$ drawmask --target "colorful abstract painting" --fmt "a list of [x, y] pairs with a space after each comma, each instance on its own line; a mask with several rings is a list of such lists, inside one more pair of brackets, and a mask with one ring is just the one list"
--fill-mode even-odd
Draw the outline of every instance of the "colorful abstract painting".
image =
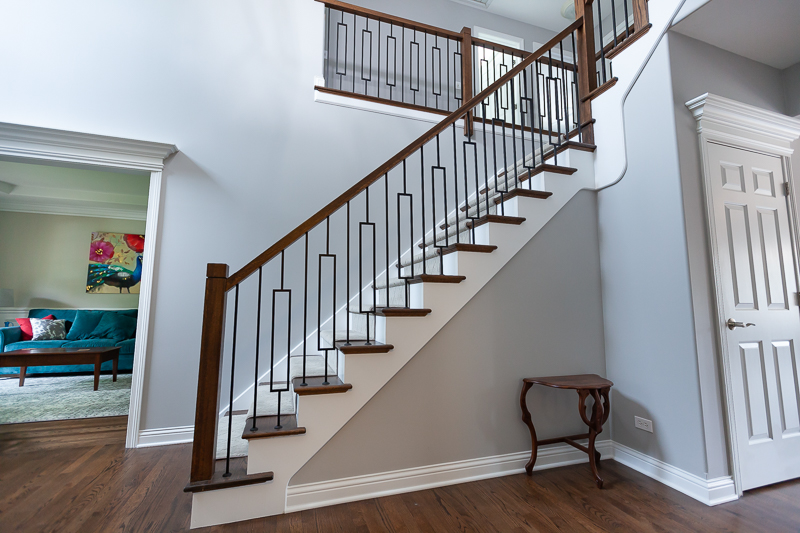
[[128, 294], [126, 293], [139, 293], [142, 270], [142, 255], [144, 248], [144, 235], [101, 232], [93, 232], [91, 238], [86, 293]]

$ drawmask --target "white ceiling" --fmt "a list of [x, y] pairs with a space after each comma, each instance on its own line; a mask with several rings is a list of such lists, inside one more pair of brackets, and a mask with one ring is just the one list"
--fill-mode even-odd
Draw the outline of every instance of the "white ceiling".
[[784, 69], [800, 62], [800, 0], [713, 0], [678, 23], [673, 29], [678, 32], [736, 54], [780, 69]]
[[557, 32], [565, 28], [571, 21], [561, 16], [561, 8], [566, 0], [488, 0], [488, 6], [483, 5], [487, 0], [452, 0], [459, 3], [468, 5], [505, 17], [541, 27]]
[[129, 174], [7, 161], [0, 160], [0, 210], [27, 212], [134, 219], [145, 220], [149, 186], [149, 177]]

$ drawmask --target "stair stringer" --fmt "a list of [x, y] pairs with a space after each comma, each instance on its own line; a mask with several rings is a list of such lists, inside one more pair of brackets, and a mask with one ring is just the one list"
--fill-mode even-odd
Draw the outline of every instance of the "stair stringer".
[[492, 254], [481, 254], [456, 252], [448, 256], [448, 270], [457, 270], [457, 274], [466, 276], [466, 280], [458, 284], [420, 284], [417, 293], [422, 305], [433, 310], [427, 317], [377, 317], [377, 340], [392, 343], [395, 349], [385, 354], [344, 354], [344, 371], [347, 382], [353, 384], [353, 389], [343, 394], [299, 396], [297, 411], [298, 422], [308, 430], [304, 435], [250, 440], [248, 448], [248, 474], [273, 471], [274, 481], [261, 484], [197, 493], [193, 494], [191, 527], [196, 528], [280, 514], [292, 511], [287, 505], [287, 488], [292, 477], [472, 299], [546, 224], [562, 208], [581, 190], [594, 188], [594, 154], [570, 149], [559, 157], [559, 164], [578, 168], [577, 172], [569, 177], [545, 172], [545, 183], [553, 195], [546, 200], [518, 197], [507, 202], [506, 215], [526, 217], [522, 225], [486, 224], [476, 229], [476, 241], [480, 244], [491, 244], [499, 247]]

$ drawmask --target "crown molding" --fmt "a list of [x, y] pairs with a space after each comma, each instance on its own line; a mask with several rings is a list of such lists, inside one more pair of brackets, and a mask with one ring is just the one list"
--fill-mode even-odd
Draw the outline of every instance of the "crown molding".
[[90, 217], [146, 221], [147, 206], [141, 205], [104, 203], [91, 201], [73, 200], [29, 196], [23, 197], [0, 197], [0, 211], [54, 215]]
[[776, 142], [787, 145], [800, 137], [800, 120], [716, 95], [707, 93], [689, 101], [685, 104], [698, 122], [698, 133], [709, 127], [728, 127], [751, 134], [755, 134]]
[[76, 164], [147, 171], [157, 171], [163, 169], [165, 159], [178, 151], [176, 145], [84, 133], [50, 129], [34, 126], [5, 123], [0, 122], [0, 156], [64, 162]]

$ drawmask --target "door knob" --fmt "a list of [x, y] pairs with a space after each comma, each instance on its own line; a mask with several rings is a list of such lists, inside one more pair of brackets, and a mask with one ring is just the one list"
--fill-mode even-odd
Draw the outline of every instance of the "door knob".
[[755, 325], [754, 323], [748, 323], [738, 322], [731, 318], [727, 320], [726, 324], [729, 329], [733, 330], [738, 327], [739, 328], [744, 328], [752, 326], [756, 326]]

